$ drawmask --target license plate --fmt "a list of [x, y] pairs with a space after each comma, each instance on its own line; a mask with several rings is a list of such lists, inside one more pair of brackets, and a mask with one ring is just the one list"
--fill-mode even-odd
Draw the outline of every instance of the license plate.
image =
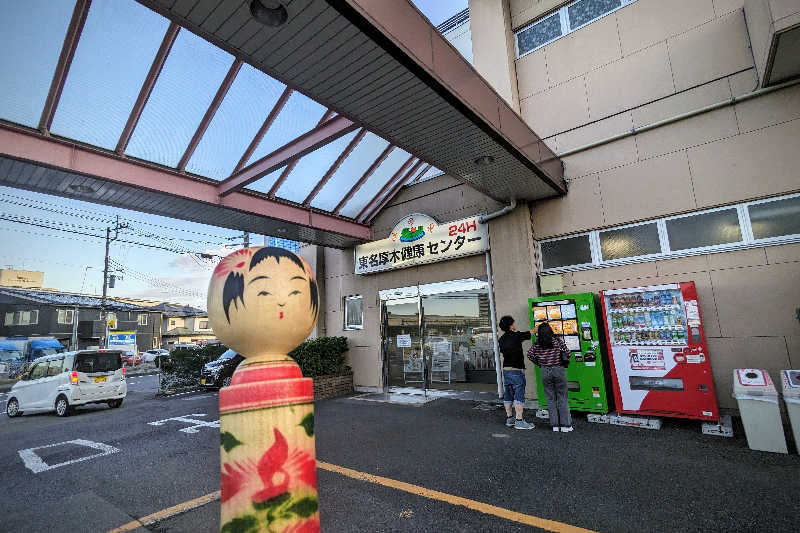
[[200, 381], [201, 386], [206, 384], [206, 380], [207, 379], [203, 378]]
[[103, 383], [107, 381], [107, 378], [105, 377], [94, 377], [94, 382], [97, 383]]

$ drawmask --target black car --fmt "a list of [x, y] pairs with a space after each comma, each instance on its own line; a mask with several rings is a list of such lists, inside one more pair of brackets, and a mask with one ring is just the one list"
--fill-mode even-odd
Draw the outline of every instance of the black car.
[[231, 378], [233, 373], [239, 364], [245, 358], [234, 351], [229, 349], [225, 352], [217, 359], [205, 364], [201, 372], [200, 379], [200, 384], [205, 387], [210, 388], [216, 388], [229, 386], [231, 382]]

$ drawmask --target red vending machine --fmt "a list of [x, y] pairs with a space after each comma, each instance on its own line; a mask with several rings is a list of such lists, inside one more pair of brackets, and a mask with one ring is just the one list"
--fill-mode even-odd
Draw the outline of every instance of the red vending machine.
[[694, 282], [683, 282], [676, 284], [670, 284], [602, 291], [601, 296], [616, 407], [620, 413], [687, 418], [708, 421], [719, 421], [719, 415], [712, 374]]

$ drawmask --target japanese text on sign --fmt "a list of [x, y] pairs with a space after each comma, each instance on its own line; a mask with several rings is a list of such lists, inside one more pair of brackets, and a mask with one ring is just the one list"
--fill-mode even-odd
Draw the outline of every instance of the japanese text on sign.
[[438, 225], [432, 218], [422, 215], [411, 215], [401, 221], [393, 230], [389, 238], [371, 242], [356, 247], [355, 268], [356, 274], [365, 274], [446, 260], [485, 252], [489, 249], [488, 236], [488, 226], [484, 223], [480, 223], [477, 216]]

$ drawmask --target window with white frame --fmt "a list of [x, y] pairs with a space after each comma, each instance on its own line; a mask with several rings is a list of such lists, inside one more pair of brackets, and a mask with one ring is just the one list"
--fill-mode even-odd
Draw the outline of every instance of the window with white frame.
[[349, 296], [344, 298], [344, 329], [346, 330], [363, 329], [363, 297], [359, 295]]
[[743, 238], [737, 208], [729, 208], [698, 214], [694, 214], [669, 219], [665, 221], [666, 230], [669, 242], [670, 251], [674, 252], [741, 242]]
[[669, 217], [651, 221], [540, 241], [540, 265], [543, 273], [594, 268], [624, 263], [654, 260], [790, 242], [800, 242], [800, 193], [775, 198]]
[[73, 318], [74, 310], [68, 309], [57, 309], [57, 324], [73, 324]]
[[138, 314], [138, 325], [145, 326], [148, 324], [148, 315], [145, 313], [140, 313], [142, 314]]
[[208, 329], [209, 329], [209, 320], [200, 320], [199, 323], [199, 329], [203, 330]]
[[590, 264], [592, 263], [591, 249], [588, 234], [543, 242], [541, 244], [543, 268], [547, 269], [560, 267], [569, 265]]
[[517, 58], [521, 57], [619, 9], [636, 1], [637, 0], [577, 0], [563, 6], [559, 9], [540, 18], [516, 32]]
[[32, 310], [30, 311], [23, 311], [7, 312], [4, 321], [4, 325], [9, 326], [32, 325], [38, 324], [38, 310]]
[[599, 231], [600, 248], [602, 260], [609, 261], [644, 256], [661, 253], [661, 248], [658, 228], [656, 223], [648, 223], [628, 226], [617, 229]]
[[773, 201], [756, 202], [747, 206], [750, 223], [752, 227], [753, 238], [757, 240], [783, 237], [789, 235], [800, 234], [800, 195]]

